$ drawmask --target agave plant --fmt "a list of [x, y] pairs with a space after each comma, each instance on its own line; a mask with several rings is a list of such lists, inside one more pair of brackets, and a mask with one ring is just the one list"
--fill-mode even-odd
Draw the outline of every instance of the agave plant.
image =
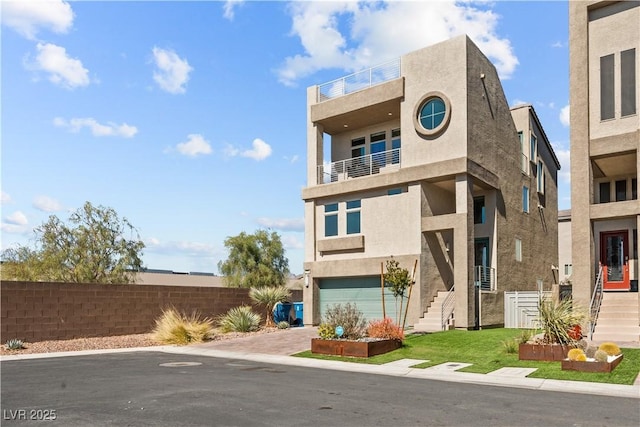
[[556, 343], [563, 344], [575, 342], [570, 331], [576, 325], [581, 323], [585, 317], [583, 310], [575, 305], [571, 299], [559, 301], [547, 298], [540, 298], [538, 305], [539, 313], [538, 320], [544, 334], [544, 342], [552, 344]]
[[250, 332], [259, 330], [260, 316], [252, 311], [251, 307], [247, 306], [239, 306], [229, 310], [227, 313], [218, 318], [218, 322], [220, 329], [224, 332]]
[[24, 344], [22, 340], [17, 339], [13, 338], [15, 339], [11, 339], [6, 342], [5, 347], [8, 350], [16, 350], [25, 349]]
[[249, 292], [249, 296], [255, 303], [263, 305], [265, 307], [266, 317], [266, 326], [273, 326], [274, 322], [272, 318], [272, 314], [275, 306], [277, 303], [286, 301], [291, 297], [291, 293], [289, 289], [284, 286], [279, 286], [277, 287], [265, 287], [251, 288]]

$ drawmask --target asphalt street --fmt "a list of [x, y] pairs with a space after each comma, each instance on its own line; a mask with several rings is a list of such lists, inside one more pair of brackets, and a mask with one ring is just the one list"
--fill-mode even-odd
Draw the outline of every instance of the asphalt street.
[[410, 426], [640, 426], [640, 407], [638, 399], [490, 386], [280, 365], [230, 358], [208, 357], [155, 352], [126, 353], [4, 361], [0, 364], [1, 380], [2, 426], [108, 426]]

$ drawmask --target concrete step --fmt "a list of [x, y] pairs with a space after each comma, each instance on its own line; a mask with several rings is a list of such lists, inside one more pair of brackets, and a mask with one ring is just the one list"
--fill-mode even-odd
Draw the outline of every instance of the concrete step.
[[615, 333], [608, 333], [594, 332], [592, 340], [595, 341], [601, 342], [605, 341], [609, 341], [617, 343], [632, 342], [636, 342], [640, 341], [640, 333], [633, 334]]
[[639, 298], [638, 293], [634, 292], [628, 292], [625, 291], [621, 292], [603, 292], [603, 300], [626, 300], [635, 301], [637, 304]]
[[598, 314], [598, 319], [605, 319], [603, 318], [612, 319], [638, 319], [638, 311], [614, 311], [608, 310], [606, 311], [600, 311], [599, 316]]

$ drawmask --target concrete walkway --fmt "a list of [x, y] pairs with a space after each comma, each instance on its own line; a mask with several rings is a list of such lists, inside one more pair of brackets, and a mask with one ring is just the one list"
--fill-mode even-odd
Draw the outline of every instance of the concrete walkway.
[[520, 368], [505, 368], [486, 374], [458, 372], [465, 364], [450, 362], [423, 369], [411, 367], [426, 361], [421, 360], [405, 359], [381, 365], [375, 365], [350, 362], [293, 357], [291, 355], [302, 351], [309, 350], [311, 346], [311, 338], [317, 337], [317, 327], [300, 327], [278, 332], [187, 346], [165, 346], [104, 350], [9, 356], [3, 356], [0, 360], [4, 361], [28, 359], [114, 353], [158, 351], [171, 354], [189, 356], [205, 356], [320, 369], [326, 369], [382, 375], [386, 375], [495, 386], [523, 388], [562, 392], [611, 396], [640, 399], [640, 384], [624, 385], [531, 378], [525, 377], [532, 371]]

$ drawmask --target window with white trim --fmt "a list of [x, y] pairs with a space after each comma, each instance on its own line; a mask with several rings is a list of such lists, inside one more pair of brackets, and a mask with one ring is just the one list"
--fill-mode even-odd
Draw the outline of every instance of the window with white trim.
[[522, 240], [519, 238], [515, 238], [515, 260], [519, 262], [523, 261], [522, 260]]
[[361, 220], [360, 216], [361, 210], [361, 200], [355, 200], [353, 201], [347, 201], [346, 206], [347, 230], [347, 234], [359, 234], [361, 231]]
[[328, 204], [324, 206], [325, 216], [324, 215], [325, 225], [325, 237], [338, 236], [338, 203], [334, 203], [332, 204]]
[[528, 213], [529, 213], [529, 189], [527, 186], [523, 186], [522, 195], [522, 206], [523, 212]]
[[545, 182], [544, 165], [542, 161], [543, 160], [539, 160], [537, 164], [537, 192], [541, 194], [544, 194], [545, 186]]

